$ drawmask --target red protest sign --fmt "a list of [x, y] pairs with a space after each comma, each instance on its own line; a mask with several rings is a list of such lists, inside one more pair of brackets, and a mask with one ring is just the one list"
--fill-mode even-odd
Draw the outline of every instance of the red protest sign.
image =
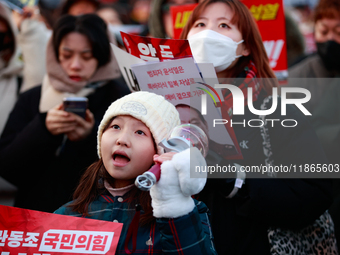
[[39, 255], [66, 254], [76, 253], [79, 254], [96, 254], [111, 255], [115, 254], [123, 224], [98, 220], [88, 219], [70, 216], [60, 215], [0, 205], [0, 250], [2, 255], [32, 255], [30, 254]]
[[172, 6], [170, 7], [170, 11], [172, 19], [173, 27], [173, 39], [179, 39], [179, 37], [183, 29], [187, 22], [189, 17], [194, 9], [198, 4], [189, 4], [187, 5], [178, 5]]
[[190, 47], [187, 40], [164, 39], [156, 38], [146, 37], [128, 34], [123, 32], [121, 32], [122, 39], [126, 48], [128, 53], [144, 60], [149, 61], [159, 61], [169, 59], [179, 58], [186, 57], [191, 57], [192, 55]]
[[241, 0], [249, 9], [256, 21], [261, 34], [262, 38], [267, 54], [269, 58], [270, 66], [273, 70], [279, 79], [287, 79], [287, 71], [288, 67], [287, 62], [286, 35], [285, 28], [285, 20], [282, 0]]

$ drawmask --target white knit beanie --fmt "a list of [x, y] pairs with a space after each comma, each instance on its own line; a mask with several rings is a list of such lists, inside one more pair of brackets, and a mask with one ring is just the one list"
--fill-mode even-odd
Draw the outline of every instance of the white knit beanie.
[[157, 144], [162, 140], [168, 136], [174, 127], [180, 125], [180, 121], [179, 114], [174, 105], [169, 102], [162, 96], [148, 92], [141, 91], [139, 92], [134, 92], [119, 99], [112, 103], [106, 111], [98, 129], [97, 144], [98, 155], [101, 159], [101, 139], [104, 129], [109, 123], [113, 117], [120, 115], [129, 115], [143, 122], [150, 130], [157, 145], [157, 153], [162, 155], [163, 149]]

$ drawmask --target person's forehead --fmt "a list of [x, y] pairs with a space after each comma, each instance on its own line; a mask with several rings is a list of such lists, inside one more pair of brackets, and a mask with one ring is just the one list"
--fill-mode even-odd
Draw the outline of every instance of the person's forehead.
[[324, 18], [320, 19], [316, 22], [316, 24], [324, 26], [336, 27], [340, 26], [340, 16], [338, 19], [332, 18], [333, 19], [328, 18]]
[[87, 37], [84, 35], [80, 33], [76, 32], [73, 32], [66, 34], [63, 38], [59, 46], [60, 47], [63, 49], [66, 48], [74, 50], [86, 51], [90, 51], [92, 50], [91, 45]]
[[146, 126], [144, 122], [143, 122], [139, 119], [135, 118], [134, 116], [128, 115], [118, 115], [112, 120], [120, 121], [129, 122], [133, 124], [134, 125], [142, 126]]
[[95, 12], [96, 7], [95, 4], [89, 1], [83, 0], [85, 1], [79, 1], [74, 3], [69, 9], [68, 13], [72, 15], [78, 15]]
[[224, 21], [231, 22], [234, 16], [234, 11], [225, 3], [221, 2], [216, 2], [208, 5], [197, 18], [198, 19], [214, 20], [218, 22]]

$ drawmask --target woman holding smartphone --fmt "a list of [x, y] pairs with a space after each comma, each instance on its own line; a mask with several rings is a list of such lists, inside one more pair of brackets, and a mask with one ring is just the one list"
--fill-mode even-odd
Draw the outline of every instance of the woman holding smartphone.
[[[57, 22], [47, 48], [46, 74], [41, 85], [24, 92], [20, 97], [9, 118], [0, 140], [0, 175], [18, 187], [18, 192], [14, 206], [30, 209], [51, 212], [70, 199], [83, 170], [97, 158], [96, 151], [96, 139], [98, 123], [102, 118], [108, 106], [117, 99], [129, 93], [128, 88], [121, 78], [117, 62], [112, 52], [105, 22], [96, 15], [92, 14], [78, 16], [65, 15]], [[67, 96], [88, 97], [88, 107], [85, 118], [71, 112], [64, 111], [63, 100]]]

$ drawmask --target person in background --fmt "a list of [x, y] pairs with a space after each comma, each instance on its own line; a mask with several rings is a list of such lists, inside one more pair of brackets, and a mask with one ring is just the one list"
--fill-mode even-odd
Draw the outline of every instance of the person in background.
[[[18, 45], [21, 51], [22, 59], [24, 64], [23, 71], [23, 79], [20, 93], [25, 91], [40, 84], [46, 72], [46, 46], [52, 32], [49, 25], [40, 13], [40, 9], [36, 6], [31, 7], [25, 7], [22, 13], [18, 13], [17, 11], [12, 11], [12, 15], [19, 32], [17, 36]], [[50, 21], [52, 21], [52, 17], [50, 17]]]
[[132, 25], [129, 17], [127, 8], [123, 4], [119, 3], [114, 3], [110, 4], [101, 4], [98, 8], [96, 13], [100, 17], [105, 21], [107, 25], [109, 30], [112, 34], [112, 35], [115, 40], [114, 44], [121, 48], [125, 50], [124, 44], [120, 32], [123, 31], [129, 33], [138, 32], [137, 34], [143, 31], [144, 27], [141, 25]]
[[[60, 7], [60, 15], [62, 16], [67, 14], [75, 16], [77, 16], [85, 14], [98, 14], [97, 12], [100, 7], [101, 3], [97, 0], [66, 0]], [[117, 45], [117, 41], [115, 37], [111, 35], [111, 42], [115, 45]]]
[[288, 68], [296, 64], [306, 58], [307, 56], [305, 53], [305, 40], [299, 28], [297, 23], [293, 18], [290, 9], [285, 9], [284, 15], [285, 15], [286, 36], [287, 56]]
[[[16, 38], [18, 32], [13, 20], [9, 9], [4, 4], [0, 2], [0, 107], [1, 111], [0, 118], [0, 136], [3, 131], [5, 125], [9, 115], [17, 100], [22, 80], [22, 73], [23, 65], [19, 58], [20, 52], [18, 48], [17, 37]], [[0, 173], [0, 204], [13, 205], [14, 197], [17, 188], [2, 178]]]
[[[314, 11], [315, 15], [315, 30], [314, 35], [317, 47], [317, 54], [309, 56], [306, 60], [288, 70], [289, 74], [293, 78], [289, 85], [294, 85], [303, 87], [309, 90], [314, 101], [310, 108], [311, 115], [310, 120], [321, 142], [330, 163], [334, 165], [340, 164], [339, 156], [340, 150], [340, 131], [339, 106], [340, 92], [339, 88], [340, 84], [340, 2], [335, 0], [320, 0]], [[332, 184], [334, 201], [329, 209], [330, 214], [334, 220], [336, 238], [338, 243], [340, 243], [340, 210], [340, 183], [339, 179], [333, 179]]]
[[75, 16], [84, 14], [95, 13], [97, 10], [100, 4], [101, 3], [97, 0], [66, 0], [62, 5], [61, 7], [60, 14], [62, 16], [66, 14], [75, 15]]
[[[336, 166], [340, 164], [339, 156], [340, 152], [340, 120], [339, 116], [340, 84], [340, 76], [339, 78], [335, 78], [328, 84], [328, 88], [320, 100], [320, 102], [314, 111], [310, 119], [310, 121], [318, 136], [326, 154], [327, 158], [332, 165]], [[336, 230], [335, 233], [337, 239], [337, 243], [340, 243], [340, 231], [336, 231], [340, 228], [340, 180], [337, 178], [332, 179], [333, 197], [334, 200], [328, 211], [332, 216]]]
[[308, 0], [307, 1], [301, 0], [303, 1], [297, 1], [292, 3], [289, 7], [284, 9], [290, 11], [292, 15], [292, 17], [298, 25], [298, 27], [304, 38], [305, 44], [305, 54], [308, 55], [312, 54], [316, 52], [316, 47], [314, 37], [314, 22], [313, 13], [315, 6], [319, 1], [319, 0], [314, 1], [314, 3]]
[[[18, 187], [15, 206], [23, 208], [52, 212], [70, 199], [82, 173], [97, 157], [95, 148], [97, 129], [98, 125], [108, 106], [114, 101], [130, 92], [121, 76], [117, 62], [110, 46], [110, 40], [105, 22], [95, 14], [88, 14], [79, 16], [66, 15], [59, 19], [47, 47], [46, 73], [41, 86], [37, 86], [21, 94], [10, 116], [0, 139], [0, 175]], [[63, 98], [68, 96], [88, 97], [88, 107], [85, 118], [63, 110]]]
[[[269, 228], [279, 228], [299, 230], [311, 224], [325, 212], [332, 202], [330, 181], [322, 179], [286, 179], [284, 175], [270, 172], [263, 176], [253, 172], [248, 172], [243, 175], [236, 171], [233, 182], [228, 177], [217, 179], [208, 179], [205, 188], [198, 195], [198, 199], [206, 203], [211, 212], [212, 228], [215, 238], [216, 249], [219, 254], [271, 254], [271, 248], [268, 235]], [[180, 39], [188, 39], [195, 61], [199, 63], [213, 63], [218, 78], [221, 84], [232, 84], [240, 89], [244, 96], [244, 106], [248, 105], [247, 100], [251, 97], [255, 109], [265, 110], [272, 106], [274, 97], [271, 90], [278, 85], [273, 72], [269, 65], [269, 61], [258, 29], [253, 17], [247, 7], [241, 2], [237, 0], [207, 0], [202, 2], [195, 8], [182, 32]], [[280, 98], [277, 96], [278, 108], [270, 115], [269, 119], [294, 119], [299, 123], [293, 128], [288, 128], [281, 125], [269, 125], [265, 118], [261, 127], [253, 127], [247, 124], [232, 125], [242, 153], [242, 159], [227, 161], [230, 165], [239, 167], [270, 166], [283, 166], [318, 163], [328, 163], [325, 155], [314, 131], [310, 124], [301, 112], [295, 107], [288, 104], [286, 116], [282, 116]], [[229, 90], [222, 90], [225, 104], [221, 110], [223, 116], [229, 115], [234, 123], [248, 123], [249, 119], [262, 120], [259, 116], [254, 114], [246, 106], [243, 115], [233, 114], [233, 96]], [[252, 88], [252, 94], [248, 95], [247, 90]], [[289, 249], [288, 253], [295, 252]]]
[[324, 93], [328, 90], [331, 79], [321, 79], [324, 78], [332, 78], [340, 76], [340, 2], [336, 0], [320, 0], [314, 11], [314, 20], [315, 24], [314, 29], [314, 37], [317, 48], [317, 53], [309, 56], [302, 61], [288, 69], [289, 79], [287, 85], [307, 88], [311, 92], [312, 96], [311, 100], [304, 106], [313, 114], [314, 110], [318, 105]]
[[22, 73], [23, 65], [19, 58], [20, 54], [20, 51], [18, 47], [17, 36], [18, 31], [12, 18], [11, 13], [7, 6], [0, 3], [0, 73], [0, 105], [1, 109], [0, 122], [0, 136], [3, 131], [5, 125], [9, 115], [17, 100], [22, 80]]
[[339, 59], [340, 45], [340, 2], [336, 0], [320, 0], [314, 11], [314, 37], [317, 47], [317, 54], [312, 55], [300, 63], [289, 69], [289, 77], [300, 78], [326, 78], [333, 77], [340, 74], [340, 63]]
[[[199, 178], [190, 178], [190, 173], [192, 168], [190, 163], [194, 162], [201, 166], [205, 166], [205, 161], [198, 148], [190, 148], [178, 153], [171, 152], [163, 154], [163, 148], [158, 145], [160, 141], [168, 137], [173, 128], [180, 124], [179, 115], [175, 107], [162, 96], [147, 92], [135, 92], [115, 101], [107, 110], [99, 126], [97, 147], [99, 159], [86, 170], [74, 194], [74, 200], [55, 211], [54, 213], [123, 223], [123, 229], [120, 237], [116, 254], [166, 254], [171, 253], [190, 254], [216, 254], [213, 244], [213, 238], [210, 228], [208, 209], [202, 202], [195, 201], [191, 196], [199, 192], [204, 187], [206, 180], [206, 173], [201, 173]], [[153, 164], [160, 164], [161, 170], [160, 180], [152, 186], [150, 192], [142, 191], [135, 186], [135, 178], [149, 169]]]
[[142, 24], [146, 24], [148, 21], [150, 13], [150, 5], [152, 1], [153, 0], [134, 0], [130, 1], [131, 8], [130, 17], [135, 23]]
[[151, 3], [151, 10], [149, 19], [148, 23], [150, 36], [158, 38], [173, 38], [173, 29], [172, 18], [170, 12], [170, 6], [190, 4], [198, 3], [198, 0], [153, 0]]
[[114, 25], [123, 25], [122, 17], [127, 16], [125, 15], [124, 14], [124, 10], [120, 5], [116, 4], [105, 4], [101, 5], [100, 5], [96, 13], [109, 25], [109, 24]]
[[60, 16], [60, 7], [63, 1], [61, 0], [39, 0], [37, 6], [38, 4], [39, 11], [42, 19], [46, 26], [49, 30], [52, 30], [57, 20]]
[[289, 76], [299, 78], [326, 78], [338, 76], [340, 75], [340, 13], [340, 2], [336, 0], [320, 0], [319, 4], [315, 7], [314, 14], [314, 36], [317, 48], [317, 54], [310, 56], [304, 61], [289, 69]]

